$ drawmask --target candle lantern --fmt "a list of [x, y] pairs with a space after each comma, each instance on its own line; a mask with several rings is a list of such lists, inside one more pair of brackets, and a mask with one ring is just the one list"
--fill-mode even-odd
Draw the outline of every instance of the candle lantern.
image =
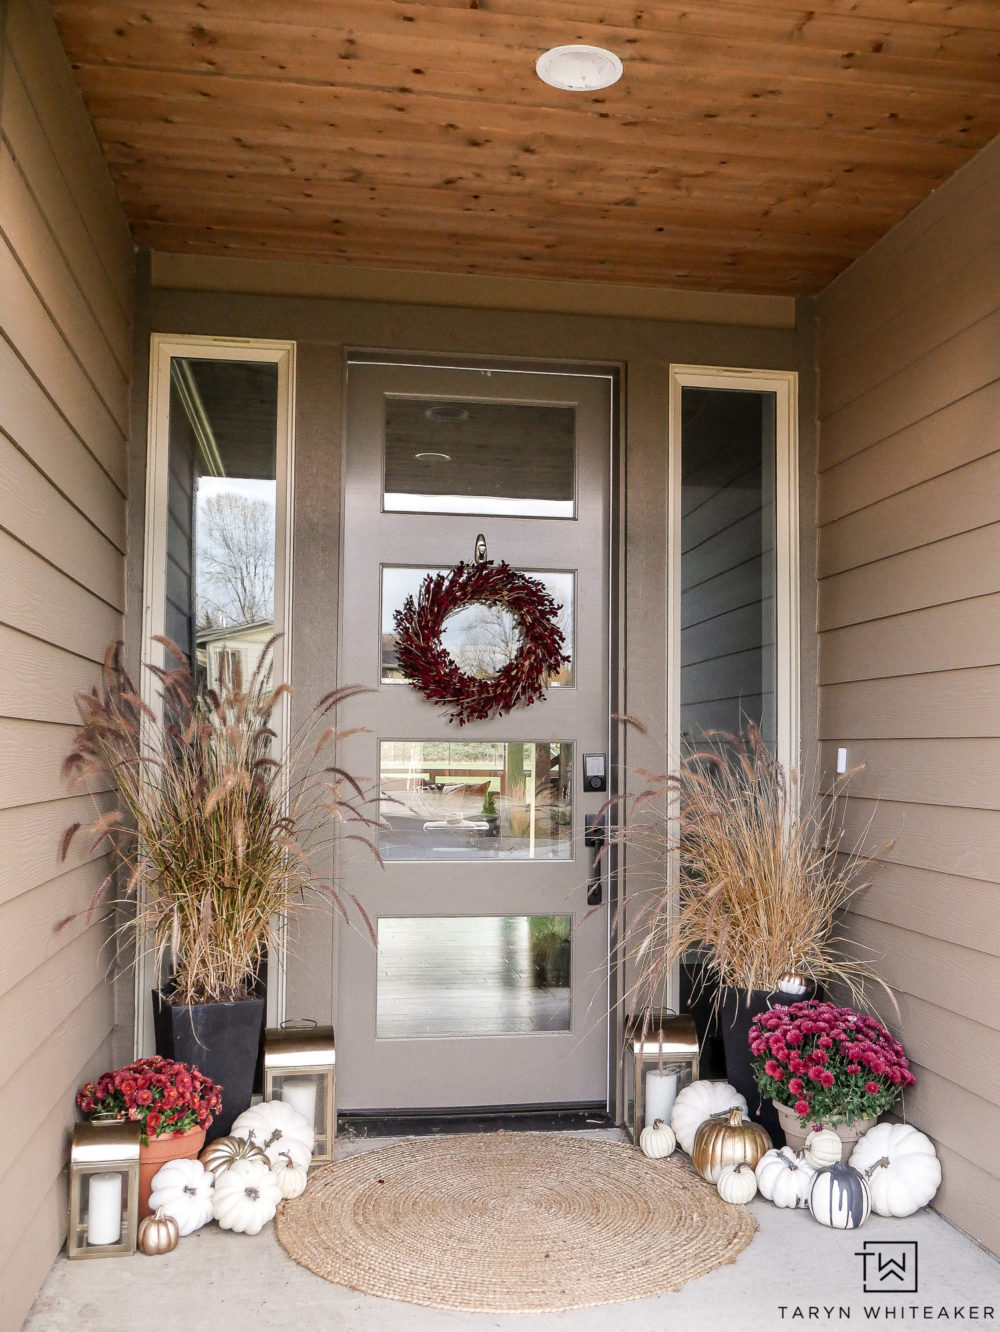
[[633, 1142], [638, 1143], [641, 1130], [657, 1118], [668, 1121], [673, 1101], [682, 1087], [698, 1079], [699, 1045], [694, 1020], [688, 1015], [654, 1014], [649, 1019], [641, 1015], [626, 1019], [623, 1058], [623, 1093], [625, 1100], [624, 1124], [632, 1130]]
[[67, 1254], [70, 1259], [132, 1255], [136, 1249], [139, 1190], [139, 1156], [141, 1124], [129, 1121], [98, 1121], [75, 1125], [73, 1132], [70, 1159], [70, 1179]]
[[264, 1051], [264, 1100], [282, 1100], [298, 1111], [313, 1125], [316, 1138], [313, 1156], [314, 1164], [333, 1161], [336, 1124], [335, 1091], [335, 1039], [333, 1027], [295, 1021], [266, 1031]]

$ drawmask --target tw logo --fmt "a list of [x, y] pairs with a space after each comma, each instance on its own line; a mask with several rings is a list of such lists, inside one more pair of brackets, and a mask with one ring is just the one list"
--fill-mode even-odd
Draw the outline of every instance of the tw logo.
[[917, 1243], [913, 1241], [866, 1241], [857, 1255], [863, 1259], [864, 1284], [862, 1289], [867, 1293], [916, 1293], [918, 1289], [918, 1270]]

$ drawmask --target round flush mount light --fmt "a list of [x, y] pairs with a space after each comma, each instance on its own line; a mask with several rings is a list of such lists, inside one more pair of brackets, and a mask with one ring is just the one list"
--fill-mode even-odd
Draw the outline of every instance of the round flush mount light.
[[588, 45], [565, 45], [548, 49], [536, 60], [536, 72], [542, 81], [558, 89], [570, 91], [595, 91], [611, 86], [623, 76], [623, 65], [618, 56], [605, 49]]
[[414, 457], [418, 460], [430, 462], [451, 462], [451, 455], [442, 452], [428, 451], [414, 453]]

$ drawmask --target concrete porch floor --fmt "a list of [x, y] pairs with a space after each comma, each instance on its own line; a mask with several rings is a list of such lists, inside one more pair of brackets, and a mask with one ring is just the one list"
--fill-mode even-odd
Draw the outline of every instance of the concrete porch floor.
[[[1000, 1323], [1000, 1263], [940, 1217], [928, 1210], [900, 1221], [872, 1216], [860, 1232], [836, 1232], [816, 1224], [807, 1212], [781, 1210], [758, 1198], [749, 1206], [760, 1232], [735, 1262], [686, 1285], [681, 1291], [650, 1299], [549, 1314], [473, 1314], [439, 1310], [368, 1296], [326, 1282], [292, 1262], [278, 1243], [271, 1225], [254, 1238], [225, 1232], [213, 1224], [187, 1238], [168, 1256], [69, 1262], [62, 1254], [50, 1271], [22, 1332], [131, 1332], [149, 1326], [203, 1328], [231, 1332], [241, 1329], [293, 1329], [297, 1332], [458, 1332], [497, 1329], [508, 1332], [601, 1332], [627, 1326], [630, 1332], [731, 1332], [770, 1332], [782, 1328], [889, 1323], [893, 1328]], [[918, 1292], [865, 1291], [863, 1249], [900, 1241], [917, 1248]], [[338, 1156], [388, 1146], [398, 1138], [338, 1142]], [[618, 1130], [602, 1130], [598, 1136], [626, 1141]]]

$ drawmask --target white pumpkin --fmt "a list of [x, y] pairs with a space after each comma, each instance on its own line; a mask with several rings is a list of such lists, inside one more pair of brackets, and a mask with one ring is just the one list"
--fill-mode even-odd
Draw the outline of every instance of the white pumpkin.
[[282, 1152], [288, 1152], [299, 1165], [308, 1168], [315, 1141], [314, 1129], [303, 1116], [291, 1106], [281, 1101], [270, 1101], [257, 1104], [242, 1112], [232, 1124], [231, 1135], [252, 1141], [265, 1152], [272, 1166], [278, 1164]]
[[762, 1196], [781, 1208], [804, 1207], [808, 1205], [809, 1192], [816, 1172], [803, 1155], [798, 1154], [788, 1147], [767, 1151], [756, 1166], [756, 1182]]
[[933, 1145], [928, 1137], [908, 1124], [885, 1122], [875, 1126], [858, 1141], [850, 1158], [850, 1165], [865, 1175], [870, 1189], [873, 1209], [879, 1216], [908, 1217], [932, 1200], [941, 1182], [941, 1168]]
[[238, 1161], [218, 1177], [215, 1183], [213, 1213], [221, 1228], [240, 1233], [257, 1234], [274, 1216], [282, 1196], [281, 1189], [268, 1165], [260, 1160]]
[[871, 1194], [865, 1177], [848, 1164], [837, 1162], [816, 1171], [809, 1193], [809, 1208], [814, 1219], [824, 1225], [843, 1230], [855, 1229], [862, 1225], [871, 1212]]
[[724, 1081], [698, 1080], [683, 1088], [676, 1097], [671, 1112], [670, 1125], [682, 1150], [691, 1155], [696, 1132], [704, 1121], [714, 1115], [722, 1113], [738, 1105], [743, 1111], [747, 1111], [747, 1101], [732, 1085]]
[[308, 1180], [308, 1172], [294, 1161], [289, 1153], [283, 1152], [281, 1162], [272, 1168], [272, 1174], [280, 1189], [282, 1198], [286, 1200], [298, 1197], [305, 1191]]
[[814, 1168], [818, 1169], [842, 1160], [843, 1143], [840, 1137], [833, 1129], [814, 1127], [807, 1134], [804, 1150], [806, 1159]]
[[152, 1179], [149, 1206], [154, 1213], [160, 1208], [177, 1223], [179, 1236], [188, 1236], [213, 1218], [213, 1194], [214, 1176], [199, 1160], [175, 1159], [166, 1163]]
[[758, 1186], [754, 1171], [746, 1161], [734, 1165], [724, 1167], [717, 1182], [717, 1190], [721, 1198], [728, 1203], [737, 1204], [746, 1204], [757, 1194]]
[[654, 1124], [646, 1127], [640, 1132], [639, 1145], [646, 1158], [659, 1159], [667, 1157], [673, 1152], [676, 1146], [676, 1137], [671, 1127], [662, 1120], [656, 1119]]

